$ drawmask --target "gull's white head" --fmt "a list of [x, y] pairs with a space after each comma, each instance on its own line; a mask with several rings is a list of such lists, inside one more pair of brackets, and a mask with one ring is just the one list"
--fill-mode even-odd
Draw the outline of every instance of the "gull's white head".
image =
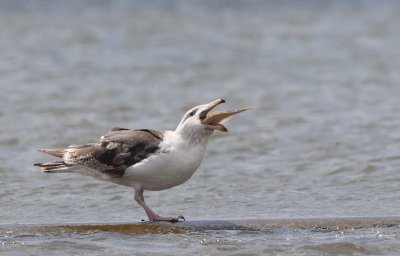
[[175, 131], [176, 132], [186, 137], [189, 137], [195, 140], [206, 138], [211, 135], [214, 130], [218, 130], [222, 132], [228, 132], [227, 128], [222, 124], [226, 121], [232, 116], [238, 113], [248, 110], [250, 108], [234, 110], [233, 111], [223, 112], [210, 113], [210, 111], [220, 104], [225, 103], [225, 100], [221, 99], [216, 100], [207, 104], [197, 106], [193, 108], [186, 112]]

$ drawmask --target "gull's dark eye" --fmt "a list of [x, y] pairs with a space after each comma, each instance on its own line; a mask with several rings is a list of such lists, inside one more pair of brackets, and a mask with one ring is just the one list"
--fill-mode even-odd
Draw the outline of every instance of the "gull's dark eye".
[[190, 112], [189, 115], [190, 116], [194, 116], [196, 114], [196, 110], [194, 110]]

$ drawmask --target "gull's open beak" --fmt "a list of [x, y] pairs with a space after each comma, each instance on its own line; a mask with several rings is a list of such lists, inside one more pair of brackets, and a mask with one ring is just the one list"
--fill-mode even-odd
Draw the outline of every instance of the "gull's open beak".
[[218, 130], [222, 132], [228, 132], [228, 129], [222, 124], [225, 122], [229, 120], [231, 116], [248, 110], [253, 108], [251, 108], [235, 109], [235, 110], [224, 112], [217, 112], [208, 114], [209, 112], [217, 106], [222, 103], [225, 103], [225, 100], [221, 99], [218, 99], [208, 104], [207, 110], [203, 110], [203, 111], [200, 115], [200, 119], [204, 125], [205, 125], [210, 129]]

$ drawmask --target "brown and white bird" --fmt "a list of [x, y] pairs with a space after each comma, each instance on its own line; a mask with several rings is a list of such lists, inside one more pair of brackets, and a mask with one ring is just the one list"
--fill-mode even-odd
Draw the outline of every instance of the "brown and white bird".
[[194, 173], [200, 165], [204, 156], [209, 136], [216, 130], [227, 132], [227, 128], [222, 124], [232, 116], [251, 108], [237, 109], [232, 111], [209, 113], [218, 105], [225, 102], [222, 98], [208, 104], [197, 106], [189, 110], [183, 117], [175, 131], [159, 130], [113, 128], [96, 143], [91, 143], [79, 145], [72, 145], [64, 149], [40, 149], [40, 151], [63, 159], [60, 161], [34, 164], [47, 173], [77, 173], [122, 185], [134, 188], [135, 192], [134, 198], [144, 209], [150, 221], [166, 221], [175, 222], [180, 219], [184, 220], [183, 216], [173, 217], [162, 217], [157, 214], [146, 205], [143, 194], [144, 190], [160, 191], [177, 186], [187, 181]]

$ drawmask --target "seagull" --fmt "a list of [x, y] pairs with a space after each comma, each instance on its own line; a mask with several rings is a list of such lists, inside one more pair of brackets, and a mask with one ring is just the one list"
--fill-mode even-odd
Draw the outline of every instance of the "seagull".
[[148, 217], [149, 221], [168, 221], [174, 223], [180, 220], [185, 220], [184, 216], [172, 217], [163, 217], [155, 213], [144, 201], [144, 190], [157, 191], [165, 190], [179, 185], [190, 179], [200, 165], [204, 157], [209, 136], [216, 130], [227, 133], [227, 128], [222, 124], [232, 116], [252, 108], [236, 109], [232, 111], [209, 113], [218, 105], [226, 101], [222, 99], [218, 99], [210, 103], [197, 106], [187, 111], [174, 131], [166, 130], [134, 129], [128, 129], [116, 127], [100, 138], [99, 142], [78, 145], [74, 144], [64, 149], [39, 149], [39, 151], [62, 159], [61, 161], [34, 164], [42, 169], [46, 173], [76, 173], [121, 185], [134, 188], [134, 199], [144, 210]]

